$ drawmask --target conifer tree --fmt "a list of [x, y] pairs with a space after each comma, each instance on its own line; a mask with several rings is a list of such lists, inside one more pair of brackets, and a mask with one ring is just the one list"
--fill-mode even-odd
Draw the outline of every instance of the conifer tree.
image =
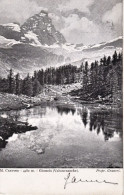
[[21, 87], [20, 78], [19, 72], [17, 75], [16, 73], [16, 79], [15, 77], [16, 84], [16, 88], [15, 93], [18, 95], [20, 95], [21, 91]]
[[14, 94], [15, 92], [15, 81], [13, 73], [13, 70], [11, 68], [8, 76], [9, 88], [8, 92]]
[[33, 96], [34, 96], [38, 95], [41, 89], [41, 87], [40, 83], [36, 77], [33, 82]]
[[117, 52], [115, 51], [113, 55], [113, 62], [112, 60], [113, 64], [114, 65], [115, 65], [117, 61]]
[[24, 94], [28, 96], [32, 96], [33, 94], [33, 87], [32, 80], [29, 75], [28, 73], [27, 77], [23, 80], [23, 92], [22, 90], [23, 94]]
[[111, 59], [110, 55], [109, 57], [108, 55], [107, 62], [106, 61], [107, 65], [110, 65]]
[[85, 65], [83, 72], [83, 89], [86, 93], [87, 90], [88, 82], [88, 62], [86, 60]]

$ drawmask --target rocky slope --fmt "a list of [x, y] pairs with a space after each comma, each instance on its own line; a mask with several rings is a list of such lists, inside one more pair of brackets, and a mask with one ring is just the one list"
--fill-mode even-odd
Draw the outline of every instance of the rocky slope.
[[83, 49], [83, 51], [97, 51], [102, 49], [106, 50], [104, 49], [113, 49], [114, 47], [114, 49], [118, 48], [122, 48], [123, 44], [123, 37], [121, 36], [119, 37], [118, 37], [114, 39], [107, 42], [100, 43], [95, 45], [88, 46], [88, 47]]
[[13, 39], [17, 41], [19, 41], [22, 35], [20, 25], [16, 23], [11, 23], [7, 24], [4, 24], [0, 25], [0, 35], [6, 38], [7, 39]]
[[36, 44], [43, 45], [48, 44], [46, 45], [51, 45], [55, 43], [60, 44], [62, 44], [66, 42], [64, 37], [61, 33], [57, 31], [52, 23], [52, 21], [50, 17], [49, 17], [47, 12], [43, 11], [42, 11], [38, 14], [34, 15], [34, 16], [29, 18], [21, 27], [21, 31], [23, 32], [24, 36], [25, 37], [21, 37], [21, 40], [24, 42], [28, 42], [28, 41], [32, 43], [34, 42]]

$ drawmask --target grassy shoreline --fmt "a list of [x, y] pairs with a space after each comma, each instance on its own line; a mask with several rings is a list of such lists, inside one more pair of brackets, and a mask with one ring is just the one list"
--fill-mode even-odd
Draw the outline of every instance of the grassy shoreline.
[[119, 110], [124, 108], [123, 107], [121, 104], [116, 104], [110, 103], [106, 104], [102, 103], [87, 101], [83, 101], [79, 99], [74, 99], [76, 98], [65, 93], [63, 96], [63, 92], [57, 91], [53, 91], [50, 87], [46, 93], [46, 91], [42, 93], [37, 96], [33, 97], [29, 97], [25, 95], [17, 95], [5, 93], [0, 93], [0, 112], [4, 111], [17, 110], [25, 109], [29, 109], [33, 107], [38, 106], [42, 104], [51, 103], [59, 104], [63, 104], [63, 106], [75, 106], [76, 104], [88, 106], [90, 108], [94, 108], [103, 110], [115, 109]]
[[40, 98], [36, 97], [30, 97], [22, 95], [19, 96], [11, 94], [4, 93], [0, 93], [0, 111], [7, 111], [14, 110], [27, 109], [41, 104], [42, 103], [47, 101], [46, 99], [46, 101], [43, 99], [42, 101]]

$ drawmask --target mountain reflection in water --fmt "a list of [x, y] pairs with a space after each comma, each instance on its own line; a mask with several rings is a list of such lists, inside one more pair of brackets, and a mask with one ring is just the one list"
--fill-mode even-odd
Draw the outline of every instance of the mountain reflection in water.
[[[34, 156], [33, 158], [34, 152], [37, 154], [41, 154], [45, 157], [42, 159], [42, 167], [60, 167], [75, 167], [76, 165], [69, 166], [68, 162], [63, 159], [68, 159], [68, 157], [64, 157], [64, 155], [70, 156], [72, 164], [76, 163], [78, 158], [79, 158], [80, 163], [79, 167], [100, 167], [100, 166], [104, 167], [109, 166], [105, 164], [91, 165], [87, 159], [92, 158], [92, 154], [96, 158], [94, 163], [100, 163], [97, 157], [101, 158], [101, 161], [109, 162], [105, 158], [104, 154], [101, 153], [106, 152], [106, 158], [111, 160], [111, 152], [115, 161], [121, 156], [122, 148], [122, 114], [114, 110], [102, 110], [93, 108], [89, 108], [86, 106], [72, 107], [68, 107], [65, 105], [45, 105], [43, 106], [38, 106], [30, 109], [18, 111], [9, 111], [4, 113], [8, 118], [18, 122], [19, 121], [26, 122], [34, 126], [37, 126], [39, 129], [28, 132], [13, 132], [7, 139], [3, 132], [0, 128], [0, 152], [3, 156], [6, 163], [6, 153], [8, 154], [10, 150], [13, 156], [16, 152], [20, 153], [22, 147], [22, 151], [20, 155], [30, 152], [25, 155], [29, 155], [27, 159], [25, 159], [29, 162], [23, 161], [26, 165], [20, 166], [30, 167], [28, 164], [32, 163], [31, 167], [35, 166], [33, 164], [35, 160], [38, 168], [39, 158], [41, 157]], [[53, 164], [50, 164], [54, 155], [58, 158]], [[63, 157], [58, 156], [64, 151]], [[109, 149], [105, 148], [108, 146], [104, 142], [108, 143]], [[59, 150], [62, 150], [59, 155]], [[6, 166], [13, 167], [11, 166], [7, 164]], [[1, 166], [2, 161], [1, 159], [0, 166]], [[81, 157], [76, 157], [79, 155]]]

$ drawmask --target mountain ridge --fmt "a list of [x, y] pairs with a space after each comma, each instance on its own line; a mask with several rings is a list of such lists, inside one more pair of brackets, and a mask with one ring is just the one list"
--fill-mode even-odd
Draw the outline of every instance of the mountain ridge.
[[60, 32], [56, 30], [53, 24], [51, 19], [48, 15], [48, 13], [42, 10], [39, 14], [35, 14], [35, 15], [29, 18], [25, 21], [23, 25], [20, 25], [17, 23], [1, 24], [0, 27], [0, 35], [3, 36], [8, 39], [16, 39], [14, 40], [19, 41], [22, 43], [33, 43], [40, 46], [41, 45], [46, 45], [44, 44], [51, 45], [56, 43], [59, 44], [59, 45], [65, 43], [66, 41], [64, 37]]

